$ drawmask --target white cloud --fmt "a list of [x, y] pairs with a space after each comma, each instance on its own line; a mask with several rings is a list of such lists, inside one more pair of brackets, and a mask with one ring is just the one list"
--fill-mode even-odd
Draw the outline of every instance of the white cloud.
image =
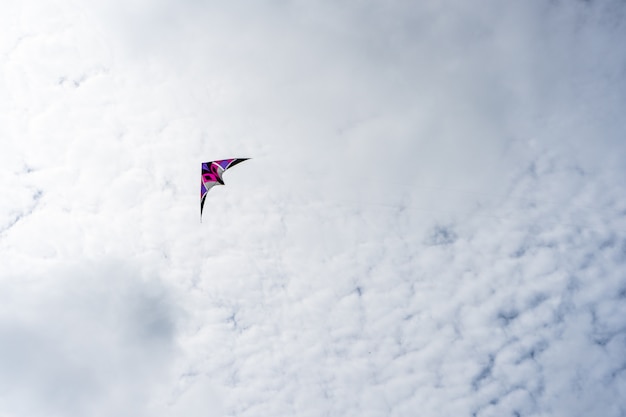
[[[8, 3], [0, 14], [0, 135], [3, 139], [0, 215], [0, 414], [13, 416], [62, 415], [396, 416], [457, 414], [482, 416], [621, 415], [625, 412], [624, 333], [626, 195], [624, 191], [624, 95], [623, 5], [616, 1], [543, 4], [538, 1], [505, 7], [490, 1], [470, 5], [459, 2], [238, 2], [55, 2]], [[198, 179], [200, 161], [228, 157], [253, 157], [225, 174], [227, 186], [211, 190], [203, 224], [199, 222]]]

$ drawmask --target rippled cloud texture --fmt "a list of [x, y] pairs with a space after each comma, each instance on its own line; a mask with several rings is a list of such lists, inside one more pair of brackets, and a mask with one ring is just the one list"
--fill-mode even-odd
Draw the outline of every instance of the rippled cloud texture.
[[[435, 1], [91, 1], [54, 0], [48, 1], [4, 1], [0, 15], [0, 370], [0, 416], [66, 416], [626, 416], [626, 90], [626, 4], [618, 0], [497, 2]], [[210, 190], [202, 224], [199, 218], [200, 162], [231, 157], [253, 158], [225, 173], [226, 186]]]

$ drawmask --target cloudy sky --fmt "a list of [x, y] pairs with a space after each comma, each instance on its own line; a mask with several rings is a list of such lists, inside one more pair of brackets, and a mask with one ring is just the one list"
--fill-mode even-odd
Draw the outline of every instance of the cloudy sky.
[[[499, 2], [494, 0], [215, 1], [195, 0], [7, 0], [0, 10], [0, 417], [393, 416], [626, 416], [626, 4], [620, 0]], [[210, 190], [202, 223], [199, 217], [200, 162], [233, 157], [253, 158], [225, 173], [226, 186]]]

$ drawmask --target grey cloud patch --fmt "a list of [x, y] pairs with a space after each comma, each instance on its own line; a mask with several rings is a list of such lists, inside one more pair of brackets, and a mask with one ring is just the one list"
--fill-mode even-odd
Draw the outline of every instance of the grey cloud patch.
[[180, 313], [166, 287], [153, 277], [142, 277], [136, 268], [119, 261], [81, 263], [73, 267], [52, 268], [45, 277], [22, 277], [11, 286], [10, 293], [3, 296], [3, 305], [0, 311], [0, 384], [5, 395], [0, 398], [0, 410], [21, 410], [25, 414], [33, 416], [54, 415], [76, 416], [85, 415], [147, 415], [143, 398], [150, 396], [160, 385], [159, 380], [170, 375], [176, 350], [177, 323], [180, 318]]
[[427, 244], [436, 245], [448, 245], [452, 244], [457, 240], [457, 236], [452, 227], [448, 226], [436, 226], [432, 231], [429, 236], [427, 240]]

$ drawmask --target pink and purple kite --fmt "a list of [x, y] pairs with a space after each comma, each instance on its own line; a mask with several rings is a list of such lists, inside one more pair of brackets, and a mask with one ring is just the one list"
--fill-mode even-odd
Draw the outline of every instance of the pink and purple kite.
[[209, 190], [214, 186], [219, 184], [224, 185], [222, 175], [224, 171], [250, 158], [237, 158], [233, 159], [229, 159], [206, 162], [202, 163], [201, 192], [201, 219], [206, 196]]

